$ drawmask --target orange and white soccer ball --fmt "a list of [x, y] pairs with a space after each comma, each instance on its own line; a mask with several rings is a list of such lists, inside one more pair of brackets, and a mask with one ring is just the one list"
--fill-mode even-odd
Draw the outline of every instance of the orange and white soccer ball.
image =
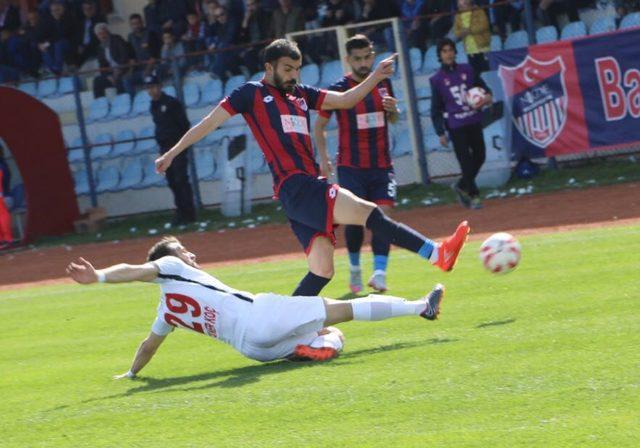
[[492, 235], [483, 242], [480, 248], [480, 259], [486, 269], [493, 273], [502, 274], [510, 272], [517, 267], [521, 257], [521, 245], [511, 234], [500, 232]]
[[474, 87], [467, 91], [466, 100], [468, 105], [474, 108], [478, 108], [481, 103], [485, 100], [487, 93], [483, 88], [479, 87]]

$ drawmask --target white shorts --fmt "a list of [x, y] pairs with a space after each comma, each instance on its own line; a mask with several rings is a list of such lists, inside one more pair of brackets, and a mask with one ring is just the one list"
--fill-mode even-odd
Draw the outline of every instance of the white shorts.
[[323, 299], [319, 297], [283, 296], [269, 293], [256, 295], [252, 307], [246, 315], [242, 324], [245, 328], [244, 336], [240, 349], [241, 353], [250, 358], [261, 361], [269, 361], [284, 358], [292, 354], [297, 344], [308, 345], [318, 336], [317, 332], [323, 328], [327, 316]]

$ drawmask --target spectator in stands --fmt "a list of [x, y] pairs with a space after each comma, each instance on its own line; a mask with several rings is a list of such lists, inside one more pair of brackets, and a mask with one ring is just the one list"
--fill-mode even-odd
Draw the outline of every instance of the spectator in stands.
[[[184, 107], [179, 101], [163, 92], [157, 77], [150, 75], [145, 78], [144, 83], [151, 98], [151, 104], [150, 109], [155, 126], [155, 137], [159, 146], [161, 155], [171, 149], [190, 128], [190, 124]], [[172, 165], [166, 172], [167, 182], [173, 194], [176, 208], [176, 214], [172, 221], [173, 225], [182, 225], [195, 221], [196, 217], [192, 191], [188, 171], [188, 149], [174, 159]]]
[[[401, 16], [400, 8], [395, 2], [384, 0], [363, 0], [360, 13], [357, 17], [357, 22], [365, 22], [391, 18]], [[373, 27], [361, 30], [362, 34], [365, 34], [374, 44], [379, 45], [384, 42], [387, 50], [391, 51], [395, 51], [395, 45], [392, 28], [388, 27], [381, 30], [380, 27]]]
[[[187, 31], [181, 36], [181, 40], [185, 49], [186, 53], [191, 53], [204, 50], [205, 49], [204, 32], [204, 26], [196, 12], [190, 12], [187, 16]], [[202, 57], [189, 57], [189, 65], [195, 65]]]
[[11, 4], [10, 4], [8, 0], [0, 0], [0, 32], [6, 30], [12, 32], [17, 32], [20, 27], [21, 23], [19, 11], [17, 7]]
[[106, 88], [115, 87], [119, 93], [128, 92], [132, 97], [135, 93], [134, 82], [132, 75], [132, 65], [135, 61], [133, 51], [129, 45], [121, 36], [110, 33], [107, 23], [100, 23], [95, 26], [94, 31], [99, 41], [98, 54], [98, 58], [99, 64], [102, 70], [99, 75], [94, 78], [93, 87], [94, 95], [95, 99], [104, 96]]
[[178, 41], [173, 33], [170, 29], [167, 29], [163, 32], [162, 37], [163, 45], [161, 51], [161, 57], [162, 61], [159, 67], [159, 74], [162, 79], [172, 74], [172, 68], [176, 64], [182, 75], [187, 68], [187, 61], [185, 57], [184, 58], [185, 52], [182, 42]]
[[271, 37], [278, 38], [284, 37], [288, 33], [303, 30], [305, 25], [305, 21], [304, 10], [300, 7], [293, 4], [292, 0], [279, 0], [279, 7], [273, 11], [271, 19], [272, 28], [270, 33]]
[[559, 32], [561, 31], [558, 23], [559, 16], [566, 14], [570, 22], [580, 21], [579, 20], [578, 8], [575, 0], [540, 0], [537, 11], [538, 16], [545, 26], [554, 26]]
[[473, 0], [458, 0], [458, 12], [455, 17], [454, 28], [454, 32], [457, 38], [463, 41], [466, 54], [475, 73], [479, 74], [490, 69], [485, 55], [490, 49], [491, 33], [487, 16], [484, 9], [474, 7]]
[[40, 20], [38, 11], [34, 10], [27, 14], [27, 20], [19, 31], [19, 35], [21, 39], [20, 45], [13, 48], [9, 47], [10, 52], [13, 52], [13, 57], [17, 66], [24, 67], [23, 71], [34, 77], [39, 77], [39, 68], [41, 64], [41, 53], [38, 47], [38, 34]]
[[106, 22], [106, 18], [98, 14], [97, 6], [94, 0], [84, 0], [82, 3], [82, 13], [80, 23], [77, 29], [76, 43], [78, 43], [77, 52], [77, 59], [78, 65], [82, 65], [87, 59], [96, 57], [99, 44], [96, 36], [93, 31], [96, 24]]
[[[501, 39], [505, 39], [507, 35], [507, 23], [510, 24], [511, 32], [520, 30], [522, 25], [522, 18], [524, 7], [524, 0], [520, 0], [518, 1], [512, 1], [511, 3], [503, 4], [490, 8], [489, 11], [490, 21], [494, 29], [494, 33], [500, 35]], [[494, 5], [494, 3], [502, 3], [502, 0], [490, 0], [490, 5]]]
[[217, 51], [211, 55], [211, 59], [210, 69], [216, 76], [222, 79], [226, 79], [233, 67], [237, 66], [238, 50], [229, 50], [228, 48], [236, 44], [238, 37], [239, 29], [238, 22], [229, 17], [228, 11], [225, 7], [217, 6], [214, 17], [217, 21], [216, 34], [208, 43], [208, 49]]
[[[160, 44], [158, 36], [146, 27], [140, 14], [135, 13], [130, 16], [129, 23], [131, 31], [128, 36], [128, 42], [133, 50], [135, 61], [139, 63], [147, 62], [143, 65], [136, 65], [134, 72], [141, 73], [142, 79], [151, 72], [156, 60], [160, 55]], [[138, 80], [138, 75], [134, 77]]]
[[18, 81], [20, 74], [19, 70], [16, 67], [9, 49], [8, 41], [10, 37], [10, 33], [7, 29], [0, 31], [0, 83], [10, 82], [14, 82]]
[[57, 75], [62, 74], [64, 64], [69, 62], [73, 54], [73, 44], [76, 33], [76, 25], [72, 16], [66, 12], [64, 3], [60, 0], [57, 0], [50, 3], [50, 16], [44, 18], [40, 23], [40, 28], [38, 31], [38, 48], [42, 54], [42, 58], [45, 64], [50, 71]]
[[428, 20], [428, 34], [431, 40], [435, 42], [443, 38], [448, 33], [452, 26], [452, 17], [450, 16], [452, 0], [428, 0], [426, 4], [425, 13], [431, 16]]
[[426, 13], [426, 0], [403, 0], [401, 7], [401, 14], [404, 28], [408, 39], [408, 43], [410, 47], [417, 47], [425, 51], [425, 45], [428, 20], [419, 17]]
[[[258, 0], [246, 0], [245, 13], [239, 31], [239, 42], [244, 43], [250, 43], [254, 44], [269, 38], [269, 17], [267, 13], [262, 10]], [[252, 74], [262, 69], [259, 54], [260, 49], [256, 44], [243, 50], [240, 55], [244, 65], [248, 68]]]
[[615, 0], [615, 6], [616, 12], [618, 17], [621, 18], [630, 13], [635, 12], [640, 10], [640, 0]]
[[153, 32], [156, 36], [160, 36], [162, 34], [163, 26], [168, 20], [166, 9], [163, 4], [163, 0], [148, 0], [148, 4], [143, 9], [144, 18], [148, 29]]
[[170, 29], [175, 36], [181, 36], [186, 32], [187, 26], [186, 16], [189, 11], [187, 2], [184, 0], [161, 0], [161, 5], [164, 6], [166, 13], [166, 19], [162, 25], [163, 30]]
[[321, 27], [328, 27], [348, 24], [354, 21], [355, 17], [352, 2], [345, 0], [326, 0], [323, 8], [324, 14], [320, 19], [320, 23]]

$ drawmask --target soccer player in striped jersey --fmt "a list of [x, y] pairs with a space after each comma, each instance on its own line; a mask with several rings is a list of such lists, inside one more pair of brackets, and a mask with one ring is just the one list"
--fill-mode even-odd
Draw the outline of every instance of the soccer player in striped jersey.
[[324, 361], [337, 357], [345, 341], [341, 331], [331, 325], [353, 320], [374, 321], [403, 316], [419, 316], [431, 321], [438, 318], [445, 287], [438, 285], [428, 294], [419, 300], [409, 301], [397, 297], [372, 295], [349, 301], [340, 301], [317, 297], [292, 297], [273, 294], [255, 294], [231, 288], [199, 268], [194, 254], [190, 252], [174, 237], [165, 237], [153, 246], [148, 253], [147, 262], [141, 265], [119, 264], [97, 271], [90, 262], [81, 258], [67, 266], [67, 274], [79, 284], [90, 284], [98, 282], [117, 283], [138, 281], [159, 283], [161, 291], [157, 314], [149, 334], [137, 351], [130, 370], [114, 378], [134, 378], [152, 358], [163, 341], [176, 327], [194, 331], [229, 344], [246, 357], [264, 362], [284, 358], [296, 360]]
[[[385, 214], [389, 215], [396, 198], [396, 183], [390, 154], [388, 128], [389, 122], [395, 122], [398, 117], [397, 101], [393, 95], [393, 89], [389, 79], [385, 79], [378, 84], [365, 98], [352, 109], [335, 111], [338, 124], [339, 138], [337, 164], [339, 186], [347, 189], [359, 197], [377, 204]], [[328, 87], [329, 90], [343, 92], [361, 83], [371, 73], [375, 58], [372, 42], [364, 35], [358, 34], [346, 41], [347, 61], [352, 71]], [[364, 237], [364, 226], [346, 225], [345, 230], [345, 237], [349, 255], [350, 267], [350, 288], [353, 293], [359, 293], [363, 289], [360, 262], [360, 252]], [[374, 234], [371, 241], [371, 245], [374, 258], [374, 271], [367, 284], [381, 293], [387, 290], [386, 273], [390, 245], [387, 239]], [[332, 111], [321, 111], [315, 125], [315, 136], [321, 162], [321, 171], [324, 176], [330, 176], [332, 169], [326, 146], [325, 129], [330, 119]]]
[[374, 71], [362, 82], [345, 92], [334, 92], [298, 84], [302, 56], [296, 44], [285, 39], [278, 39], [265, 47], [265, 77], [260, 81], [247, 83], [237, 88], [196, 125], [190, 129], [174, 147], [156, 160], [156, 170], [163, 174], [176, 156], [215, 130], [234, 114], [241, 113], [259, 144], [273, 175], [275, 196], [279, 198], [293, 231], [307, 254], [309, 270], [292, 295], [316, 296], [334, 275], [333, 255], [335, 242], [334, 224], [366, 226], [375, 234], [391, 243], [414, 252], [444, 271], [452, 270], [470, 230], [467, 221], [461, 222], [453, 235], [441, 243], [436, 243], [410, 228], [391, 219], [374, 203], [361, 199], [348, 190], [319, 177], [319, 168], [314, 158], [310, 134], [310, 109], [318, 110], [348, 109], [353, 107], [381, 82], [392, 75], [394, 55], [380, 62]]

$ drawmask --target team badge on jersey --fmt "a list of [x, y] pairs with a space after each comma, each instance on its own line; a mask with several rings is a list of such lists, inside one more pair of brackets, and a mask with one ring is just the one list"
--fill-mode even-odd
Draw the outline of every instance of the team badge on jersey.
[[302, 110], [306, 112], [308, 110], [308, 106], [304, 98], [296, 98], [296, 101]]
[[531, 143], [541, 148], [545, 148], [555, 140], [561, 132], [567, 120], [567, 94], [565, 78], [565, 66], [560, 56], [548, 61], [539, 61], [527, 56], [523, 62], [514, 67], [500, 66], [499, 73], [503, 88], [508, 98], [508, 103], [512, 111], [512, 118], [517, 129], [524, 138]]
[[388, 89], [385, 87], [380, 87], [379, 86], [378, 91], [380, 95], [380, 96], [384, 98], [384, 97], [388, 96]]

